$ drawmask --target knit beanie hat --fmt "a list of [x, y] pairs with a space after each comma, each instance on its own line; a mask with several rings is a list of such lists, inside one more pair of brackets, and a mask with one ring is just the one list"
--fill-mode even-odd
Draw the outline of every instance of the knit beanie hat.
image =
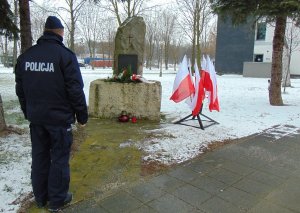
[[61, 22], [57, 17], [53, 16], [49, 16], [46, 21], [45, 26], [46, 29], [62, 29], [64, 28]]

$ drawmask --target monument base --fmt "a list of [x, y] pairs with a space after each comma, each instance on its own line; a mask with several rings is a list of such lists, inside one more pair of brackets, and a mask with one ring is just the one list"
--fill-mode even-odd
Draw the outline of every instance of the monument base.
[[104, 81], [104, 79], [98, 79], [90, 83], [89, 104], [89, 113], [92, 117], [103, 118], [116, 118], [121, 115], [122, 110], [135, 116], [139, 119], [144, 119], [160, 121], [161, 95], [161, 83], [158, 81], [150, 81], [150, 83], [130, 83], [108, 82]]

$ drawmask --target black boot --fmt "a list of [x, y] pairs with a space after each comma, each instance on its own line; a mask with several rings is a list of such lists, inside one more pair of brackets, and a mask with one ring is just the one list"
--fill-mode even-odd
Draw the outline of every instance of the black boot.
[[47, 209], [51, 212], [56, 212], [60, 211], [63, 207], [67, 205], [71, 202], [73, 198], [73, 194], [71, 193], [67, 193], [67, 195], [63, 203], [63, 205], [59, 206], [53, 206], [49, 205], [49, 209]]

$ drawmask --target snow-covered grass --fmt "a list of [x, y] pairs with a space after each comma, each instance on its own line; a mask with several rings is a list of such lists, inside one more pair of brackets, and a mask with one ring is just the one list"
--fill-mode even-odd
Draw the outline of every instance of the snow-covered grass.
[[[218, 86], [218, 92], [220, 107], [220, 112], [209, 112], [207, 109], [207, 100], [205, 100], [203, 112], [206, 115], [219, 122], [219, 124], [208, 127], [204, 131], [198, 128], [173, 124], [172, 121], [185, 117], [191, 113], [189, 107], [184, 103], [175, 103], [169, 100], [172, 91], [175, 74], [174, 70], [168, 71], [163, 71], [163, 77], [159, 77], [159, 70], [144, 70], [144, 77], [149, 80], [156, 80], [161, 81], [162, 87], [162, 97], [161, 112], [166, 117], [160, 129], [155, 130], [151, 130], [158, 133], [162, 132], [173, 137], [157, 138], [152, 138], [142, 143], [141, 147], [146, 153], [144, 160], [155, 160], [167, 164], [183, 162], [200, 154], [204, 147], [213, 142], [238, 138], [260, 132], [275, 125], [287, 124], [300, 127], [300, 79], [291, 79], [293, 88], [287, 88], [285, 94], [282, 94], [285, 106], [270, 106], [268, 99], [268, 81], [264, 78], [244, 78], [239, 75], [229, 75], [217, 76]], [[24, 192], [31, 192], [30, 177], [30, 165], [31, 161], [30, 152], [30, 140], [28, 134], [21, 135], [13, 134], [0, 139], [0, 212], [15, 212], [19, 205], [8, 205], [12, 202]], [[5, 106], [9, 105], [7, 113], [20, 113], [20, 107], [16, 103], [17, 98], [14, 91], [14, 76], [11, 69], [0, 68], [0, 92]], [[113, 76], [111, 70], [105, 69], [100, 69], [92, 70], [84, 67], [82, 70], [85, 86], [85, 90], [87, 101], [89, 94], [89, 85], [91, 81], [100, 78], [105, 78]], [[19, 123], [13, 120], [12, 123], [24, 128], [28, 123]], [[197, 126], [197, 119], [192, 124]]]

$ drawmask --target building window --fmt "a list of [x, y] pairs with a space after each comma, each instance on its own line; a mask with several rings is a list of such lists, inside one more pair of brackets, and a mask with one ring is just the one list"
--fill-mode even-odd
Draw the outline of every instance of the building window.
[[259, 22], [261, 23], [257, 23], [257, 29], [256, 36], [256, 40], [265, 40], [266, 34], [266, 22]]
[[254, 57], [254, 62], [263, 62], [263, 54], [255, 54]]

